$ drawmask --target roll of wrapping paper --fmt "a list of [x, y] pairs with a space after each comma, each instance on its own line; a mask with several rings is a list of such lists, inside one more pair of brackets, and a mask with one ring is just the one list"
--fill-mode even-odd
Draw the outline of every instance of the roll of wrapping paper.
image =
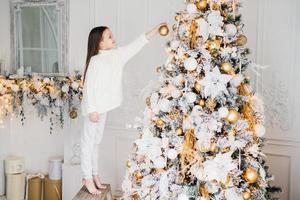
[[16, 174], [6, 174], [6, 196], [8, 200], [17, 200], [24, 199], [25, 191], [25, 173], [20, 173]]
[[[39, 187], [37, 186], [40, 178], [41, 184], [41, 188], [40, 186], [41, 193], [42, 195], [42, 190], [43, 186], [42, 186], [44, 181], [45, 175], [42, 173], [37, 173], [35, 174], [27, 174], [26, 177], [26, 186], [25, 193], [26, 191], [26, 196], [25, 200], [29, 200], [34, 199], [34, 195], [35, 196], [37, 192], [37, 196], [38, 195]], [[29, 192], [29, 184], [31, 188], [32, 187], [34, 187], [30, 189], [30, 195]], [[34, 179], [37, 178], [39, 179]], [[39, 199], [41, 199], [40, 197]]]
[[41, 200], [42, 194], [42, 185], [43, 179], [39, 177], [33, 177], [35, 178], [30, 178], [28, 181], [28, 200]]
[[44, 187], [44, 196], [43, 200], [62, 200], [62, 180], [52, 180], [47, 176], [45, 176]]

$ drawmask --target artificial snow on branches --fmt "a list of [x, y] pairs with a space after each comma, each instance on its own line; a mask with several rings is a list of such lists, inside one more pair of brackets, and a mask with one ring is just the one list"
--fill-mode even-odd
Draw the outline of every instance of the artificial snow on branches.
[[272, 193], [278, 189], [270, 186], [272, 179], [265, 164], [265, 156], [261, 151], [264, 141], [265, 131], [263, 102], [250, 86], [245, 70], [252, 65], [247, 56], [249, 51], [245, 46], [247, 39], [243, 31], [243, 25], [239, 11], [240, 3], [236, 0], [198, 0], [186, 1], [186, 8], [176, 13], [172, 39], [166, 44], [167, 61], [156, 69], [159, 74], [159, 82], [152, 89], [145, 98], [146, 106], [142, 118], [136, 125], [140, 137], [135, 141], [127, 162], [127, 170], [123, 184], [124, 200], [197, 200], [220, 199], [236, 200], [249, 199], [255, 200], [273, 199]]

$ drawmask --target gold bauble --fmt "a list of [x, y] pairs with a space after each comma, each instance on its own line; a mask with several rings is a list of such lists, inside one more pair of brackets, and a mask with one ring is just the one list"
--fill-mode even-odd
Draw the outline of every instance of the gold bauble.
[[127, 168], [131, 168], [132, 165], [130, 161], [128, 160], [126, 163]]
[[226, 118], [226, 120], [230, 123], [236, 123], [240, 118], [240, 113], [235, 110], [236, 109], [230, 109], [228, 114]]
[[143, 177], [144, 176], [140, 173], [142, 172], [136, 171], [136, 173], [135, 171], [133, 175], [136, 181], [137, 183], [138, 181], [138, 183], [142, 181]]
[[205, 100], [204, 99], [200, 99], [199, 102], [200, 107], [201, 106], [205, 106]]
[[201, 91], [202, 87], [202, 85], [198, 82], [197, 81], [194, 85], [195, 90], [199, 93]]
[[240, 46], [242, 46], [246, 44], [247, 42], [247, 37], [243, 35], [242, 35], [238, 36], [238, 37], [236, 41], [236, 44]]
[[252, 167], [247, 167], [247, 169], [245, 171], [243, 176], [246, 181], [251, 184], [256, 183], [258, 179], [259, 176], [257, 170], [256, 170]]
[[183, 131], [182, 128], [177, 128], [176, 131], [176, 135], [181, 136], [183, 135]]
[[211, 153], [212, 152], [216, 152], [218, 150], [217, 145], [215, 142], [213, 143], [211, 143], [210, 148]]
[[48, 90], [50, 94], [54, 93], [55, 91], [54, 87], [50, 85], [46, 86], [46, 87]]
[[204, 11], [208, 6], [207, 0], [201, 0], [199, 1], [198, 1], [196, 5], [199, 10]]
[[70, 118], [73, 119], [77, 118], [78, 114], [76, 110], [72, 110], [69, 114]]
[[169, 33], [169, 29], [167, 25], [162, 25], [161, 27], [160, 25], [159, 32], [161, 36], [167, 36]]
[[175, 18], [176, 21], [180, 21], [181, 20], [181, 16], [180, 15], [176, 15]]
[[161, 128], [162, 127], [166, 124], [165, 123], [162, 119], [158, 119], [156, 122], [156, 125]]
[[221, 65], [221, 70], [222, 70], [227, 73], [230, 73], [233, 69], [233, 67], [231, 63], [230, 62], [226, 62]]
[[246, 191], [242, 193], [242, 196], [244, 200], [250, 200], [251, 198], [251, 193], [248, 191]]
[[219, 40], [212, 40], [214, 41], [210, 41], [206, 44], [208, 44], [208, 49], [211, 51], [215, 51], [220, 49], [221, 45], [221, 41]]

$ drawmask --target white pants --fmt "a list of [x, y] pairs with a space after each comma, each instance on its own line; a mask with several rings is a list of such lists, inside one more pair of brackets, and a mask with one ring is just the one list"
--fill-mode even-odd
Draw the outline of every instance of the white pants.
[[99, 118], [99, 122], [94, 123], [90, 121], [88, 115], [84, 116], [84, 120], [83, 131], [81, 135], [81, 166], [83, 174], [84, 179], [91, 179], [93, 174], [94, 175], [98, 175], [98, 157], [99, 145], [102, 139], [105, 125], [106, 117], [106, 113], [101, 113]]

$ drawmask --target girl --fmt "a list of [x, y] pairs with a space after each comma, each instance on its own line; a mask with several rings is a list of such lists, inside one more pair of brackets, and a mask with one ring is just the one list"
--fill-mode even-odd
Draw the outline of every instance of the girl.
[[122, 75], [125, 64], [147, 44], [149, 40], [153, 38], [159, 32], [159, 28], [167, 23], [162, 23], [146, 33], [141, 35], [127, 46], [116, 48], [116, 43], [110, 28], [101, 26], [93, 28], [89, 34], [86, 64], [83, 81], [84, 81], [82, 107], [82, 113], [84, 117], [84, 128], [81, 138], [81, 165], [84, 177], [83, 179], [83, 183], [91, 194], [101, 194], [100, 189], [105, 189], [105, 186], [101, 184], [98, 172], [98, 148], [102, 138], [104, 129], [107, 112], [119, 106], [122, 101]]

